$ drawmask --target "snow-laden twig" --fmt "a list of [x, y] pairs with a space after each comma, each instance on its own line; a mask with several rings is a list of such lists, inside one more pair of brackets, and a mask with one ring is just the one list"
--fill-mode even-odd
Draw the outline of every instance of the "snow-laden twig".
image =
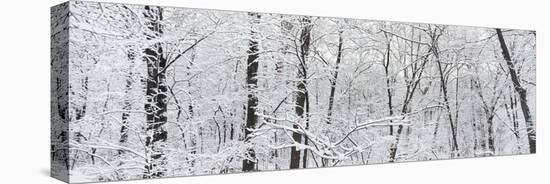
[[427, 46], [430, 46], [430, 44], [423, 42], [417, 41], [407, 38], [404, 37], [400, 35], [387, 30], [382, 29], [379, 31], [393, 35], [401, 39], [411, 42]]
[[145, 114], [149, 114], [145, 111], [139, 110], [110, 110], [112, 111], [108, 111], [95, 114], [88, 115], [81, 119], [72, 121], [70, 122], [71, 124], [75, 123], [82, 122], [89, 120], [94, 117], [99, 116], [103, 116], [115, 113], [132, 113]]
[[131, 153], [144, 159], [147, 159], [147, 157], [143, 154], [130, 148], [118, 145], [113, 144], [107, 141], [106, 141], [99, 139], [95, 138], [100, 141], [100, 143], [90, 142], [86, 142], [86, 144], [82, 144], [75, 141], [71, 141], [70, 145], [72, 146], [70, 147], [86, 147], [100, 149], [119, 150], [126, 151]]
[[[362, 152], [363, 149], [356, 145], [351, 148], [344, 147], [342, 144], [346, 140], [350, 140], [350, 136], [355, 132], [372, 127], [381, 126], [398, 126], [396, 125], [406, 126], [410, 126], [410, 120], [405, 116], [400, 116], [388, 117], [380, 119], [367, 121], [356, 125], [346, 132], [344, 136], [337, 141], [332, 142], [326, 138], [321, 138], [305, 128], [296, 120], [284, 118], [278, 118], [271, 116], [258, 113], [256, 114], [265, 121], [258, 127], [265, 127], [263, 128], [253, 129], [250, 138], [264, 135], [266, 131], [280, 130], [284, 130], [285, 133], [291, 132], [301, 134], [308, 137], [311, 142], [315, 147], [296, 142], [288, 135], [289, 139], [292, 143], [291, 144], [279, 145], [275, 146], [271, 145], [269, 147], [276, 149], [295, 147], [302, 150], [305, 149], [312, 151], [316, 155], [325, 159], [340, 160], [344, 160], [351, 155], [358, 152]], [[279, 121], [284, 121], [289, 122], [297, 127], [297, 128], [290, 126], [278, 124], [275, 124], [265, 120], [265, 119], [269, 119]]]
[[357, 125], [349, 131], [348, 132], [344, 137], [335, 143], [335, 145], [341, 144], [343, 142], [353, 133], [359, 130], [365, 129], [370, 127], [379, 126], [406, 126], [410, 125], [410, 121], [405, 117], [407, 116], [396, 116], [392, 117], [388, 117], [376, 120], [368, 121]]
[[80, 151], [89, 155], [93, 157], [98, 158], [105, 163], [114, 170], [115, 173], [118, 172], [118, 169], [105, 158], [99, 155], [92, 153], [87, 150], [86, 150], [79, 148], [72, 147], [68, 149], [73, 150], [75, 150]]

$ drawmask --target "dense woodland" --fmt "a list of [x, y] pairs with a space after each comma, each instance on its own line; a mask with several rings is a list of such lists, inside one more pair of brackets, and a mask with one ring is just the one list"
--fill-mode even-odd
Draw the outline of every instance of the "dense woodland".
[[536, 153], [535, 111], [535, 36], [535, 31], [321, 17], [132, 5], [72, 1], [52, 9], [52, 161], [53, 174], [69, 174], [71, 181], [103, 181], [290, 169], [323, 167]]

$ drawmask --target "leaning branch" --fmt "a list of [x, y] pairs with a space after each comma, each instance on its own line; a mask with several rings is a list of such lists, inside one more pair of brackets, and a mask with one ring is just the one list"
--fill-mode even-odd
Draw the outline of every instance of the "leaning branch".
[[162, 73], [166, 71], [169, 67], [170, 66], [174, 63], [181, 57], [190, 50], [192, 49], [201, 42], [216, 32], [214, 31], [213, 31], [210, 33], [198, 40], [190, 46], [176, 56], [158, 73]]

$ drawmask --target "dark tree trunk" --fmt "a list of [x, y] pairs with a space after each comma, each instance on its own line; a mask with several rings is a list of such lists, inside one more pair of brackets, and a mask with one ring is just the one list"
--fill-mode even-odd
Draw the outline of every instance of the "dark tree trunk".
[[517, 149], [519, 153], [521, 150], [521, 146], [520, 141], [521, 141], [519, 133], [519, 124], [517, 120], [517, 112], [516, 107], [517, 101], [515, 95], [511, 95], [510, 94], [509, 99], [510, 104], [509, 107], [507, 103], [504, 104], [507, 114], [508, 119], [512, 122], [513, 126], [513, 132], [516, 139], [517, 145]]
[[502, 54], [508, 66], [509, 71], [513, 85], [515, 90], [518, 94], [520, 99], [520, 104], [526, 124], [526, 128], [530, 150], [530, 153], [536, 153], [536, 131], [534, 123], [531, 116], [530, 110], [527, 103], [527, 91], [521, 86], [514, 64], [511, 59], [511, 57], [505, 42], [501, 29], [496, 29], [497, 34], [500, 45], [502, 50]]
[[492, 112], [486, 112], [489, 113], [487, 119], [487, 130], [488, 140], [487, 142], [489, 151], [493, 154], [491, 155], [495, 155], [495, 151], [494, 130], [493, 124], [494, 114], [494, 110], [490, 111]]
[[[250, 137], [248, 137], [252, 132], [255, 127], [258, 120], [256, 113], [258, 102], [258, 97], [256, 96], [257, 84], [258, 80], [257, 75], [259, 63], [257, 59], [259, 57], [258, 53], [259, 49], [258, 46], [258, 42], [256, 33], [254, 29], [255, 25], [259, 24], [260, 15], [257, 13], [249, 13], [252, 19], [252, 24], [251, 37], [249, 41], [249, 46], [247, 62], [247, 75], [246, 79], [248, 91], [248, 97], [246, 118], [245, 135], [245, 142], [249, 141]], [[251, 147], [247, 149], [247, 155], [249, 158], [243, 160], [243, 171], [250, 171], [254, 170], [255, 166], [255, 150]]]
[[[473, 145], [474, 157], [477, 156], [478, 151], [479, 149], [478, 130], [478, 126], [476, 116], [477, 118], [476, 111], [476, 105], [475, 103], [471, 103], [471, 117], [472, 127], [473, 141]], [[470, 79], [470, 83], [469, 88], [470, 91], [474, 91], [474, 90], [476, 86], [474, 80], [475, 79]], [[471, 97], [470, 101], [474, 101], [473, 97], [472, 99]]]
[[[392, 116], [393, 116], [392, 94], [391, 85], [391, 80], [389, 74], [390, 58], [391, 44], [390, 46], [391, 41], [389, 39], [386, 46], [386, 51], [385, 58], [383, 62], [384, 72], [385, 70], [386, 84], [386, 88], [388, 101], [389, 115]], [[389, 128], [389, 134], [392, 135], [394, 134], [393, 126], [390, 125]]]
[[[144, 59], [147, 64], [146, 96], [147, 100], [144, 108], [146, 112], [147, 134], [145, 145], [147, 148], [147, 154], [150, 158], [147, 166], [146, 167], [147, 173], [145, 173], [144, 178], [153, 178], [165, 176], [166, 169], [162, 167], [166, 164], [164, 152], [165, 143], [167, 139], [167, 132], [164, 127], [167, 120], [166, 112], [167, 110], [167, 91], [166, 76], [164, 72], [161, 72], [166, 68], [167, 61], [163, 53], [163, 48], [162, 43], [155, 43], [144, 50]], [[149, 31], [146, 35], [148, 40], [152, 40], [160, 37], [163, 33], [161, 22], [163, 18], [163, 8], [157, 7], [145, 6], [144, 16], [146, 20], [145, 24]]]
[[[303, 25], [300, 37], [300, 43], [301, 41], [300, 49], [300, 53], [298, 53], [299, 66], [298, 77], [300, 80], [297, 85], [297, 89], [295, 107], [295, 112], [298, 117], [304, 118], [305, 102], [306, 102], [307, 92], [306, 86], [307, 82], [307, 70], [306, 61], [309, 50], [311, 38], [311, 22], [309, 18], [305, 17], [301, 21]], [[300, 163], [301, 151], [294, 146], [291, 149], [291, 156], [290, 169], [299, 168]], [[295, 132], [291, 135], [296, 143], [302, 143], [302, 135]], [[293, 125], [293, 128], [298, 129], [300, 128], [296, 125]], [[307, 114], [305, 117], [307, 118]]]
[[80, 120], [85, 116], [87, 107], [88, 86], [89, 78], [90, 77], [86, 76], [82, 79], [81, 83], [82, 81], [81, 87], [82, 85], [83, 94], [80, 95], [82, 99], [83, 102], [81, 106], [76, 108], [75, 111], [75, 120]]
[[432, 51], [435, 57], [439, 73], [440, 85], [443, 94], [442, 95], [444, 100], [444, 104], [447, 115], [450, 125], [452, 137], [451, 138], [451, 145], [452, 155], [457, 154], [458, 148], [456, 128], [455, 123], [453, 120], [452, 114], [449, 101], [448, 96], [447, 82], [445, 78], [445, 72], [444, 74], [442, 63], [439, 56], [439, 49], [437, 45], [437, 41], [439, 36], [437, 35], [438, 36], [433, 36], [432, 41]]
[[334, 100], [336, 87], [339, 70], [339, 65], [341, 61], [342, 55], [342, 48], [343, 44], [342, 31], [339, 31], [339, 37], [338, 50], [335, 67], [335, 71], [334, 71], [332, 79], [330, 81], [330, 91], [328, 108], [327, 119], [327, 124], [331, 124], [332, 119], [331, 119], [333, 111]]
[[[478, 138], [477, 134], [478, 130], [476, 122], [477, 121], [473, 115], [475, 115], [475, 113], [472, 113], [472, 124], [473, 140], [473, 147], [474, 155], [475, 157], [478, 151]], [[473, 110], [473, 106], [472, 104], [472, 108]]]
[[[295, 112], [298, 117], [303, 117], [305, 104], [305, 84], [302, 80], [302, 82], [299, 82], [298, 87], [297, 85], [298, 91], [296, 97], [296, 103]], [[299, 150], [294, 146], [292, 147], [291, 148], [291, 160], [290, 167], [291, 169], [295, 168], [299, 168], [301, 158], [301, 151]], [[302, 141], [302, 134], [294, 132], [292, 135], [292, 137], [296, 143], [301, 143]], [[296, 125], [293, 125], [293, 128], [298, 129], [300, 128]]]
[[[306, 125], [305, 129], [308, 130], [309, 130], [309, 124], [310, 106], [309, 97], [309, 93], [306, 89], [306, 97], [305, 102], [306, 110], [305, 108], [306, 118]], [[306, 149], [303, 154], [303, 158], [302, 163], [303, 161], [302, 168], [307, 168], [308, 156], [308, 150]], [[304, 145], [308, 145], [309, 143], [309, 138], [308, 136], [304, 136], [305, 140], [304, 141]]]
[[[339, 38], [337, 55], [335, 67], [335, 71], [334, 71], [332, 79], [330, 81], [330, 87], [329, 104], [327, 116], [327, 124], [331, 124], [332, 122], [332, 117], [334, 102], [335, 93], [337, 81], [339, 70], [339, 66], [341, 62], [343, 49], [343, 39], [342, 35], [343, 31], [341, 29], [339, 32]], [[328, 163], [328, 159], [322, 158], [322, 166], [326, 166], [326, 163]]]
[[[408, 107], [414, 96], [416, 89], [417, 89], [424, 71], [426, 63], [428, 62], [427, 56], [423, 57], [420, 64], [415, 63], [411, 65], [411, 70], [410, 79], [407, 80], [408, 77], [407, 70], [404, 70], [405, 79], [406, 85], [405, 96], [401, 110], [401, 115], [406, 116], [409, 111]], [[395, 162], [397, 153], [397, 150], [401, 139], [401, 135], [403, 131], [404, 126], [399, 124], [397, 131], [397, 135], [395, 136], [395, 140], [390, 147], [390, 153], [389, 162]], [[391, 50], [387, 50], [387, 51], [388, 58]], [[391, 49], [389, 43], [387, 48]], [[391, 128], [390, 130], [393, 135], [393, 131]], [[421, 41], [421, 37], [419, 37], [419, 41]], [[388, 66], [389, 64], [389, 57], [388, 59]], [[419, 59], [415, 62], [420, 61]], [[411, 48], [411, 53], [413, 52]]]

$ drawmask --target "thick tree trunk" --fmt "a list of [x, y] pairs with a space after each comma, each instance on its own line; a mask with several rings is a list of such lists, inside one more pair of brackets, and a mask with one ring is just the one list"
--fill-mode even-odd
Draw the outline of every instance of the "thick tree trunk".
[[527, 103], [527, 91], [521, 86], [514, 64], [511, 59], [511, 57], [505, 42], [501, 29], [496, 29], [497, 34], [500, 45], [502, 50], [502, 54], [508, 66], [509, 71], [515, 90], [518, 94], [520, 99], [520, 105], [522, 110], [526, 125], [526, 129], [528, 137], [528, 140], [530, 148], [530, 153], [536, 153], [536, 131], [534, 123], [532, 119], [529, 107]]
[[[296, 97], [296, 103], [295, 112], [298, 117], [303, 117], [305, 105], [305, 85], [303, 81], [298, 83], [298, 87], [297, 85], [298, 91]], [[291, 160], [290, 167], [291, 169], [295, 168], [299, 168], [299, 166], [301, 158], [300, 159], [301, 151], [299, 150], [298, 151], [295, 146], [291, 147]], [[292, 135], [292, 137], [296, 143], [301, 143], [302, 141], [302, 134], [294, 132]], [[293, 125], [293, 128], [298, 129], [300, 128], [296, 125]]]
[[[298, 77], [300, 80], [297, 85], [297, 89], [295, 107], [295, 112], [297, 116], [303, 118], [309, 116], [307, 115], [304, 116], [305, 105], [307, 93], [306, 85], [307, 83], [307, 70], [306, 61], [309, 50], [311, 38], [311, 21], [305, 16], [302, 20], [303, 28], [300, 37], [301, 46], [300, 44], [300, 53], [298, 53], [299, 62], [299, 66]], [[290, 169], [299, 168], [300, 163], [301, 151], [294, 146], [291, 149], [291, 156]], [[295, 132], [291, 135], [296, 143], [302, 143], [302, 135]], [[293, 125], [293, 128], [299, 129], [298, 125]]]
[[[256, 94], [257, 82], [258, 82], [257, 75], [259, 62], [258, 64], [258, 42], [256, 33], [254, 29], [254, 25], [259, 23], [260, 15], [257, 13], [249, 13], [252, 19], [252, 26], [251, 37], [249, 41], [249, 46], [247, 62], [247, 75], [246, 79], [248, 92], [248, 96], [247, 111], [245, 131], [245, 142], [249, 141], [249, 136], [252, 132], [255, 127], [258, 120], [256, 113], [258, 102], [258, 98]], [[249, 158], [243, 160], [243, 171], [250, 171], [254, 170], [255, 162], [255, 152], [253, 148], [247, 148], [247, 155]]]
[[[166, 110], [167, 112], [167, 91], [166, 76], [164, 72], [160, 72], [166, 68], [167, 61], [163, 53], [163, 47], [161, 43], [155, 43], [144, 50], [144, 59], [147, 64], [146, 96], [147, 100], [144, 108], [147, 113], [146, 117], [147, 129], [147, 136], [145, 141], [145, 145], [147, 149], [148, 160], [148, 164], [146, 167], [147, 173], [145, 173], [144, 178], [153, 178], [165, 176], [166, 169], [162, 167], [166, 164], [164, 150], [167, 138], [167, 132], [164, 127], [164, 125], [167, 121]], [[146, 34], [148, 40], [152, 40], [160, 37], [163, 33], [161, 22], [163, 18], [163, 8], [157, 7], [145, 6], [144, 15], [146, 19], [146, 25], [150, 32]]]

